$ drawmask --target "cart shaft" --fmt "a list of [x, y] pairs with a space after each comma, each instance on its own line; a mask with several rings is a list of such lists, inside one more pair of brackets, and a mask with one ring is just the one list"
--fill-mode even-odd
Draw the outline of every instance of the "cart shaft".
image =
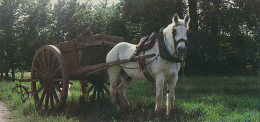
[[[98, 72], [98, 71], [107, 69], [107, 67], [121, 64], [125, 63], [130, 62], [130, 58], [126, 59], [122, 59], [117, 61], [108, 62], [94, 65], [86, 66], [81, 67], [77, 69], [71, 71], [70, 74], [74, 76], [89, 75], [93, 73]], [[157, 54], [151, 53], [153, 54], [150, 54], [138, 56], [135, 57], [134, 60], [135, 61], [142, 59], [150, 58], [155, 56]]]

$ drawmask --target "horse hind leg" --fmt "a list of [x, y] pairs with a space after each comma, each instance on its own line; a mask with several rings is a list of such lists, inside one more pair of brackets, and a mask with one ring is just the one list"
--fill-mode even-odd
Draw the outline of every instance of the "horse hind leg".
[[122, 69], [121, 75], [123, 80], [121, 84], [120, 84], [118, 88], [118, 92], [120, 96], [121, 101], [121, 105], [123, 109], [128, 109], [130, 106], [130, 104], [125, 95], [125, 93], [128, 87], [132, 84], [133, 80], [130, 76], [128, 76]]
[[118, 66], [112, 66], [108, 68], [108, 73], [110, 77], [110, 94], [111, 102], [115, 108], [116, 107], [117, 107], [116, 97], [117, 87], [118, 82], [121, 82], [120, 71], [121, 73], [122, 68]]

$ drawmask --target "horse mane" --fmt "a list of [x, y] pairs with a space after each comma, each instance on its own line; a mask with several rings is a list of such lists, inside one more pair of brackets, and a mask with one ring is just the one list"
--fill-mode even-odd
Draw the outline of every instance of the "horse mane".
[[[163, 31], [163, 34], [165, 37], [166, 33], [167, 32], [172, 32], [172, 29], [175, 25], [175, 23], [172, 23], [168, 25]], [[172, 36], [172, 35], [171, 34], [171, 36]]]

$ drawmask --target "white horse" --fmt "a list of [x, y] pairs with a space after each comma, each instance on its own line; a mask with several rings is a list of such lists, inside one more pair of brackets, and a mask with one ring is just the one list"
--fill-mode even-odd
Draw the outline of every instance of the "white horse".
[[[175, 100], [174, 91], [178, 78], [178, 74], [180, 67], [180, 62], [172, 62], [164, 59], [159, 55], [159, 51], [158, 40], [157, 40], [152, 48], [146, 51], [145, 50], [145, 54], [149, 54], [154, 53], [158, 56], [151, 58], [145, 59], [145, 61], [150, 63], [146, 65], [147, 70], [151, 76], [155, 79], [156, 87], [156, 102], [155, 111], [158, 112], [161, 110], [162, 106], [161, 106], [163, 99], [163, 89], [164, 83], [167, 83], [167, 115], [169, 115], [171, 110], [174, 106], [174, 98]], [[132, 83], [133, 79], [148, 80], [143, 73], [139, 68], [133, 68], [135, 67], [139, 67], [138, 61], [136, 62], [130, 62], [119, 65], [108, 67], [108, 72], [110, 76], [110, 93], [111, 101], [114, 106], [118, 106], [117, 105], [115, 96], [117, 89], [120, 96], [122, 108], [128, 108], [130, 105], [126, 97], [125, 98], [125, 93], [127, 89]], [[184, 20], [180, 19], [176, 13], [172, 19], [172, 23], [167, 26], [163, 31], [163, 39], [166, 46], [171, 55], [183, 59], [186, 54], [186, 46], [188, 29], [189, 21], [189, 16], [187, 15]], [[130, 58], [136, 48], [136, 45], [124, 42], [121, 42], [114, 47], [108, 54], [106, 58], [106, 62], [117, 61], [117, 60]], [[122, 83], [121, 80], [121, 77], [123, 79]], [[140, 54], [144, 54], [142, 51]], [[121, 84], [118, 86], [120, 82]]]

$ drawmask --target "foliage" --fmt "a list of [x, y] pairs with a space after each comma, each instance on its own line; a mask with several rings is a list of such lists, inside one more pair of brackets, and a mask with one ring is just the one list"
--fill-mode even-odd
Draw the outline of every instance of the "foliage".
[[0, 0], [0, 71], [6, 74], [11, 70], [13, 75], [16, 68], [30, 70], [31, 63], [35, 51], [41, 46], [47, 44], [54, 44], [71, 40], [75, 38], [86, 29], [90, 29], [95, 34], [104, 32], [110, 35], [124, 37], [127, 42], [134, 43], [138, 43], [140, 38], [160, 29], [160, 27], [164, 27], [171, 23], [174, 14], [178, 13], [180, 18], [189, 13], [191, 18], [190, 28], [192, 33], [189, 37], [188, 53], [186, 66], [185, 70], [186, 74], [195, 75], [218, 75], [257, 74], [258, 70], [259, 52], [259, 0], [193, 0], [188, 2], [176, 0], [122, 0], [116, 4], [108, 4], [106, 0], [95, 5], [88, 1], [84, 3], [80, 3], [76, 0], [60, 0], [54, 4], [47, 0]]
[[[131, 33], [131, 35], [137, 35], [135, 36], [131, 36], [135, 38], [129, 38], [134, 40], [134, 43], [138, 43], [141, 37], [141, 36], [145, 36], [149, 34], [154, 31], [158, 32], [161, 27], [165, 27], [172, 22], [172, 18], [175, 13], [178, 13], [180, 17], [183, 17], [184, 11], [186, 8], [184, 2], [177, 0], [127, 0], [123, 0], [122, 5], [123, 6], [122, 10], [123, 18], [131, 23], [133, 24], [131, 24], [134, 29], [130, 28], [129, 29], [135, 32]], [[138, 28], [136, 30], [135, 28], [136, 24]]]
[[194, 74], [205, 73], [209, 75], [213, 74], [249, 74], [253, 72], [257, 73], [258, 63], [253, 61], [259, 60], [259, 51], [256, 49], [259, 49], [259, 33], [256, 29], [259, 24], [259, 21], [252, 21], [255, 20], [259, 20], [259, 14], [256, 13], [259, 11], [259, 7], [257, 7], [257, 1], [246, 1], [248, 0], [240, 1], [235, 1], [234, 3], [230, 1], [208, 1], [200, 0], [199, 3], [198, 17], [199, 23], [198, 28], [198, 32], [195, 32], [196, 36], [192, 41], [190, 45], [192, 46], [190, 53], [187, 57], [191, 56], [187, 62], [187, 64], [194, 66], [198, 64], [196, 68], [192, 67]]
[[[175, 90], [175, 106], [170, 117], [165, 115], [166, 109], [165, 100], [166, 102], [166, 97], [164, 97], [163, 104], [163, 111], [160, 113], [154, 113], [155, 99], [155, 85], [146, 81], [136, 81], [131, 85], [126, 93], [127, 98], [131, 104], [131, 108], [127, 111], [120, 110], [120, 107], [116, 109], [110, 103], [109, 98], [102, 101], [94, 101], [81, 97], [82, 93], [79, 81], [71, 81], [73, 84], [70, 90], [71, 94], [68, 98], [65, 105], [61, 111], [50, 114], [46, 114], [40, 111], [35, 111], [33, 98], [24, 104], [23, 104], [20, 97], [16, 93], [12, 93], [11, 90], [15, 83], [5, 82], [0, 82], [0, 97], [8, 106], [15, 113], [14, 116], [18, 121], [258, 121], [260, 118], [259, 101], [258, 76], [248, 77], [233, 76], [217, 77], [186, 77], [185, 81], [179, 80]], [[165, 84], [164, 92], [164, 96], [166, 96], [166, 86]], [[26, 86], [30, 86], [29, 82]]]

